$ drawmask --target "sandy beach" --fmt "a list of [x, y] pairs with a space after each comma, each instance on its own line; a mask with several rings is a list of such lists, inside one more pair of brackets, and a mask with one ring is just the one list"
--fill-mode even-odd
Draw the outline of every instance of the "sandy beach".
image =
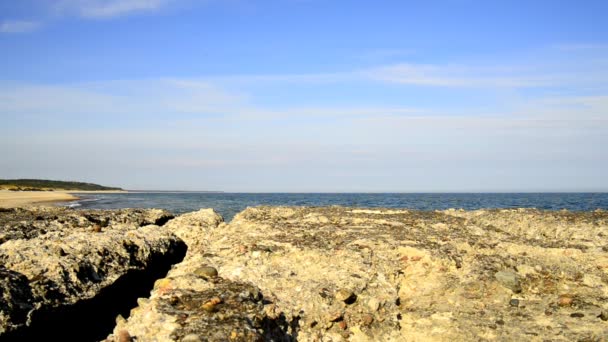
[[79, 198], [66, 191], [16, 191], [0, 190], [0, 208], [8, 208], [28, 206], [44, 204], [50, 204], [58, 202], [78, 200]]

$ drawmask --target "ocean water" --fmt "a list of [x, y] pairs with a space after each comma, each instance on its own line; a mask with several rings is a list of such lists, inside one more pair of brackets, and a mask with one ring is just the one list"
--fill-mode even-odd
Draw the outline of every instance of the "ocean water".
[[193, 211], [203, 208], [212, 208], [222, 215], [226, 221], [230, 221], [237, 213], [250, 206], [269, 205], [306, 206], [329, 206], [333, 205], [372, 208], [376, 207], [430, 210], [440, 210], [452, 208], [460, 208], [470, 210], [484, 208], [534, 208], [546, 210], [556, 210], [567, 209], [573, 211], [586, 211], [598, 209], [608, 210], [608, 193], [215, 193], [193, 192], [129, 192], [131, 193], [76, 194], [82, 199], [65, 205], [79, 209], [159, 208], [178, 214]]

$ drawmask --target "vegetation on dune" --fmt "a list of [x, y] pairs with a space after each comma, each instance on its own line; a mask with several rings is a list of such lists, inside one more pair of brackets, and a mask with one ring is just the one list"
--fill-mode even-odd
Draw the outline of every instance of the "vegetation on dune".
[[34, 179], [17, 179], [1, 180], [0, 178], [0, 189], [6, 189], [14, 191], [42, 191], [65, 190], [95, 191], [106, 190], [122, 190], [121, 188], [115, 187], [108, 187], [92, 183], [65, 181], [46, 180]]

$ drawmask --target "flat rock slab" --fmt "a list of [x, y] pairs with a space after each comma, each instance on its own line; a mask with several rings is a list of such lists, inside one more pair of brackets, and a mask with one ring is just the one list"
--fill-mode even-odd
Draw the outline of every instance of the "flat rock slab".
[[0, 209], [0, 340], [6, 333], [17, 333], [35, 323], [38, 314], [64, 308], [90, 300], [125, 276], [135, 271], [144, 271], [151, 267], [153, 262], [175, 255], [180, 250], [185, 254], [185, 246], [183, 241], [167, 230], [154, 224], [164, 224], [173, 216], [162, 210], [75, 211], [63, 208], [33, 208], [29, 209]]
[[[184, 235], [184, 242], [198, 246], [157, 285], [150, 298], [127, 320], [119, 323], [109, 340], [120, 340], [119, 336], [154, 341], [254, 340], [274, 336], [274, 340], [329, 341], [441, 341], [608, 340], [608, 247], [608, 213], [602, 211], [581, 213], [540, 211], [532, 209], [459, 211], [421, 211], [342, 208], [256, 207], [238, 214], [229, 224], [221, 223], [206, 214], [190, 214], [188, 227], [199, 229], [199, 234]], [[215, 273], [200, 267], [214, 267], [219, 278], [205, 278]], [[212, 311], [207, 304], [219, 300]]]

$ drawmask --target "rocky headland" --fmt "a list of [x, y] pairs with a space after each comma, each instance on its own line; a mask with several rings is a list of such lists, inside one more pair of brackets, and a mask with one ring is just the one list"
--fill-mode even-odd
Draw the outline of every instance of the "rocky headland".
[[[528, 209], [460, 211], [421, 211], [347, 208], [257, 207], [240, 212], [229, 224], [209, 209], [174, 217], [161, 210], [77, 211], [57, 208], [0, 209], [0, 341], [36, 336], [57, 336], [66, 340], [84, 336], [89, 326], [104, 326], [94, 335], [86, 335], [87, 340], [128, 341], [293, 341], [446, 341], [450, 340], [551, 341], [599, 341], [608, 340], [608, 213], [604, 211], [585, 212], [543, 211]], [[97, 324], [97, 319], [112, 319], [111, 323]], [[82, 329], [75, 329], [74, 319]]]

